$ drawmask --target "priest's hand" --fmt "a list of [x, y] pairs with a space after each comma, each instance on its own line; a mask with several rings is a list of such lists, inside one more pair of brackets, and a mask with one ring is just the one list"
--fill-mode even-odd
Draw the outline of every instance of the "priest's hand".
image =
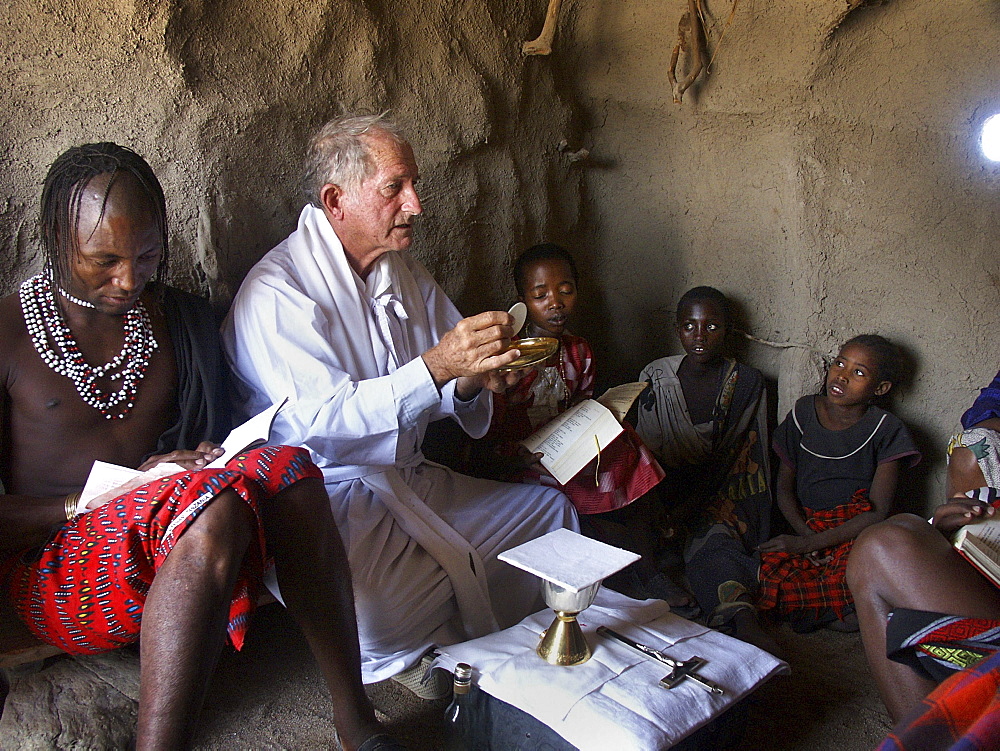
[[461, 399], [467, 401], [475, 396], [481, 389], [485, 388], [495, 393], [504, 393], [519, 382], [530, 370], [530, 368], [508, 372], [491, 371], [480, 376], [458, 378], [456, 385], [456, 392]]
[[484, 387], [496, 391], [502, 391], [517, 381], [521, 375], [495, 373], [497, 369], [506, 366], [521, 356], [517, 349], [506, 351], [513, 333], [513, 319], [508, 313], [500, 311], [489, 311], [462, 320], [451, 330], [444, 334], [438, 344], [424, 353], [422, 357], [436, 385], [440, 388], [451, 380], [462, 379], [456, 388], [459, 398], [469, 399]]

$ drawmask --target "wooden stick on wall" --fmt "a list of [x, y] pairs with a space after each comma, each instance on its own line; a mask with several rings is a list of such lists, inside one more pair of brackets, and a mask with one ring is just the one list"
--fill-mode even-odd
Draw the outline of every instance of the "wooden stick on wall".
[[522, 54], [527, 55], [549, 55], [552, 51], [552, 46], [557, 26], [557, 21], [561, 0], [549, 0], [548, 8], [541, 33], [536, 39], [524, 42], [522, 46]]

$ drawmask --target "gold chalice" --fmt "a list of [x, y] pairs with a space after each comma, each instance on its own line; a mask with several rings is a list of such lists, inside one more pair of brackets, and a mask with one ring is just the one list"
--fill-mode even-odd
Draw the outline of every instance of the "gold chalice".
[[556, 612], [556, 617], [548, 628], [542, 635], [536, 651], [544, 659], [552, 665], [568, 666], [583, 664], [590, 658], [592, 654], [576, 616], [592, 604], [601, 585], [600, 580], [578, 591], [573, 591], [551, 581], [542, 579], [542, 591], [546, 604]]
[[541, 636], [536, 652], [551, 665], [570, 666], [586, 663], [592, 653], [577, 619], [578, 615], [593, 603], [604, 579], [640, 558], [638, 555], [583, 536], [569, 529], [559, 529], [499, 554], [499, 559], [542, 578], [542, 593], [546, 604], [556, 612], [556, 618]]

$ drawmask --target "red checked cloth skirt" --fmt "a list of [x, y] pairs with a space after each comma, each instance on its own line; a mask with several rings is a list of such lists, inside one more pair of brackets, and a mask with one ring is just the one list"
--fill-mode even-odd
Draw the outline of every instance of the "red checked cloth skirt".
[[155, 480], [61, 526], [41, 549], [28, 550], [5, 563], [9, 596], [18, 614], [37, 638], [70, 653], [85, 654], [115, 649], [138, 639], [145, 598], [155, 575], [177, 541], [218, 494], [230, 488], [246, 501], [256, 517], [256, 539], [247, 552], [231, 601], [228, 626], [229, 637], [236, 649], [241, 649], [267, 557], [259, 504], [301, 479], [323, 477], [304, 449], [279, 446], [252, 450], [231, 460], [225, 468], [182, 473]]
[[[784, 615], [800, 611], [812, 611], [816, 613], [826, 608], [832, 609], [838, 619], [843, 617], [845, 608], [854, 603], [846, 581], [846, 568], [849, 555], [854, 543], [853, 539], [819, 552], [824, 556], [833, 556], [829, 562], [821, 566], [817, 566], [801, 555], [784, 552], [762, 552], [759, 572], [760, 588], [758, 607], [762, 610], [775, 608]], [[814, 511], [804, 507], [807, 525], [817, 533], [839, 526], [850, 519], [873, 508], [867, 497], [867, 490], [856, 491], [850, 502], [830, 509]]]

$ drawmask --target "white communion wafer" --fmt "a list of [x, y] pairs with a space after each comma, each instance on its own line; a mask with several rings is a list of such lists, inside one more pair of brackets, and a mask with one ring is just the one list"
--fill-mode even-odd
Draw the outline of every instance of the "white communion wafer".
[[527, 308], [524, 302], [517, 302], [510, 308], [508, 312], [514, 319], [513, 326], [513, 335], [516, 336], [524, 325], [527, 317]]

